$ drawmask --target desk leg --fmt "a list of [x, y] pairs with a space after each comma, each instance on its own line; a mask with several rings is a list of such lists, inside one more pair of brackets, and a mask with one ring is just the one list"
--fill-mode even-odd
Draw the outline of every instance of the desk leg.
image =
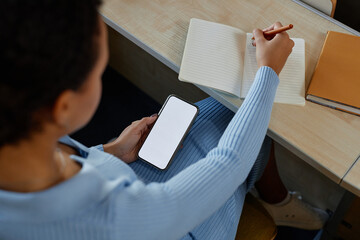
[[360, 221], [358, 217], [360, 214], [360, 199], [350, 192], [346, 191], [343, 196], [336, 210], [326, 225], [325, 225], [321, 240], [334, 239], [357, 239], [359, 235], [360, 230]]

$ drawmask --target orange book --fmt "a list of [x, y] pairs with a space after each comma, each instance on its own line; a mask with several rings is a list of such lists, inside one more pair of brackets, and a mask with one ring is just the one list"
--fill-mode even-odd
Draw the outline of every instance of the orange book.
[[327, 34], [322, 50], [309, 87], [307, 92], [306, 99], [326, 106], [358, 115], [360, 115], [360, 37], [352, 35], [330, 31]]

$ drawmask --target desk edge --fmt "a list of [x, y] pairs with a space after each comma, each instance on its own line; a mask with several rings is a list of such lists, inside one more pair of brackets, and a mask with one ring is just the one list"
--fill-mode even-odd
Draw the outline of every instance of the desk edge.
[[346, 180], [346, 176], [350, 173], [351, 169], [355, 166], [357, 162], [360, 162], [360, 154], [351, 166], [347, 171], [344, 176], [341, 180], [339, 185], [351, 192], [355, 194], [360, 197], [360, 188], [351, 183]]
[[112, 21], [107, 17], [104, 14], [100, 13], [105, 23], [119, 33], [141, 48], [161, 62], [177, 73], [179, 73], [180, 67], [178, 66], [173, 62], [169, 60], [163, 56], [158, 52], [152, 48], [143, 43], [143, 42], [136, 37], [125, 29], [118, 25]]

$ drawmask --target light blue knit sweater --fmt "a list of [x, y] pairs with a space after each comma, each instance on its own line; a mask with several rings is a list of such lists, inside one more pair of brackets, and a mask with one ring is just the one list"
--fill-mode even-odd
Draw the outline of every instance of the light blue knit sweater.
[[70, 179], [45, 191], [30, 193], [17, 193], [0, 190], [0, 239], [146, 239], [179, 239], [212, 215], [217, 210], [231, 197], [239, 186], [245, 182], [254, 163], [267, 130], [276, 89], [279, 81], [277, 75], [271, 68], [263, 67], [258, 71], [253, 85], [241, 107], [235, 115], [220, 140], [217, 147], [211, 150], [206, 157], [185, 169], [164, 183], [154, 183], [144, 184], [127, 164], [113, 156], [103, 152], [101, 146], [89, 148], [85, 147], [73, 140], [69, 140], [80, 149], [85, 152], [86, 157], [72, 156], [73, 159], [82, 163], [82, 168], [79, 173]]

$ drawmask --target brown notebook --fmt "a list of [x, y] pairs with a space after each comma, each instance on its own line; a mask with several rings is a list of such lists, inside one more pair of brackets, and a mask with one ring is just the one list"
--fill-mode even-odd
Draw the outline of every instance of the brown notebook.
[[307, 92], [306, 99], [329, 107], [359, 115], [360, 115], [360, 37], [337, 32], [329, 31], [326, 37], [321, 54], [316, 67], [309, 87]]

